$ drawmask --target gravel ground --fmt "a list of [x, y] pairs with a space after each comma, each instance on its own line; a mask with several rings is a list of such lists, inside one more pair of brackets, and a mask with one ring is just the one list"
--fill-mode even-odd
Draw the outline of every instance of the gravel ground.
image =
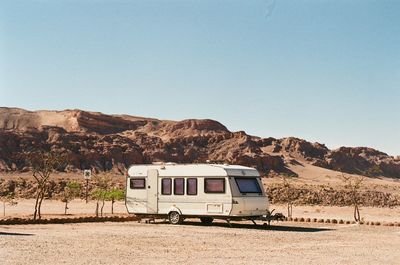
[[184, 264], [399, 264], [400, 227], [385, 227], [350, 225], [334, 225], [302, 223], [281, 223], [268, 229], [244, 223], [236, 224], [233, 229], [220, 222], [212, 226], [203, 226], [193, 220], [182, 225], [175, 226], [163, 223], [147, 224], [134, 222], [120, 223], [100, 223], [49, 225], [34, 225], [0, 226], [0, 264], [11, 264], [169, 264], [173, 263]]

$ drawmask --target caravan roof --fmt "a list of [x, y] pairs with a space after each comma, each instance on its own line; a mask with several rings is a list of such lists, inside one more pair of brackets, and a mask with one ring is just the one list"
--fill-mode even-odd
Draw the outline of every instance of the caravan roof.
[[134, 165], [129, 167], [128, 171], [128, 175], [132, 177], [147, 176], [147, 170], [152, 169], [158, 169], [159, 176], [169, 176], [173, 177], [177, 176], [192, 177], [219, 176], [247, 176], [258, 177], [259, 175], [258, 171], [254, 168], [237, 165], [215, 164], [182, 164], [167, 163], [163, 164]]

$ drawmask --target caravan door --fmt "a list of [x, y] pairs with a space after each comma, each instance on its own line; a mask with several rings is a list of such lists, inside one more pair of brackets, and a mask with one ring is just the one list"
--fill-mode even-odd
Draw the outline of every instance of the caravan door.
[[156, 169], [149, 169], [147, 173], [148, 182], [147, 183], [147, 213], [158, 213], [158, 170]]

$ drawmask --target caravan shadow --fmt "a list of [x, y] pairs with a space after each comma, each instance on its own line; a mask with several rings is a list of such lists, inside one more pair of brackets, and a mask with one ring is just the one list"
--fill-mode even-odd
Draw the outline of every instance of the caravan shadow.
[[[274, 225], [266, 226], [268, 225], [261, 225], [247, 224], [231, 222], [231, 228], [228, 223], [219, 222], [215, 222], [210, 225], [206, 225], [201, 223], [202, 222], [185, 221], [180, 225], [199, 226], [220, 227], [236, 229], [241, 229], [264, 230], [273, 231], [296, 232], [315, 232], [332, 231], [336, 229], [327, 228], [309, 227], [294, 226]], [[165, 223], [169, 223], [167, 222], [162, 222]]]

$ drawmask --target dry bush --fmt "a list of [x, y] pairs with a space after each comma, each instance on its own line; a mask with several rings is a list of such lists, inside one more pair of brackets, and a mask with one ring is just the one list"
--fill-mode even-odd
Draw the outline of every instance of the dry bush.
[[55, 171], [61, 168], [66, 161], [66, 156], [57, 153], [40, 150], [31, 153], [27, 156], [28, 162], [31, 168], [33, 176], [36, 182], [36, 193], [34, 215], [34, 220], [41, 219], [41, 207], [45, 194], [49, 192], [51, 188], [49, 184], [51, 174]]

